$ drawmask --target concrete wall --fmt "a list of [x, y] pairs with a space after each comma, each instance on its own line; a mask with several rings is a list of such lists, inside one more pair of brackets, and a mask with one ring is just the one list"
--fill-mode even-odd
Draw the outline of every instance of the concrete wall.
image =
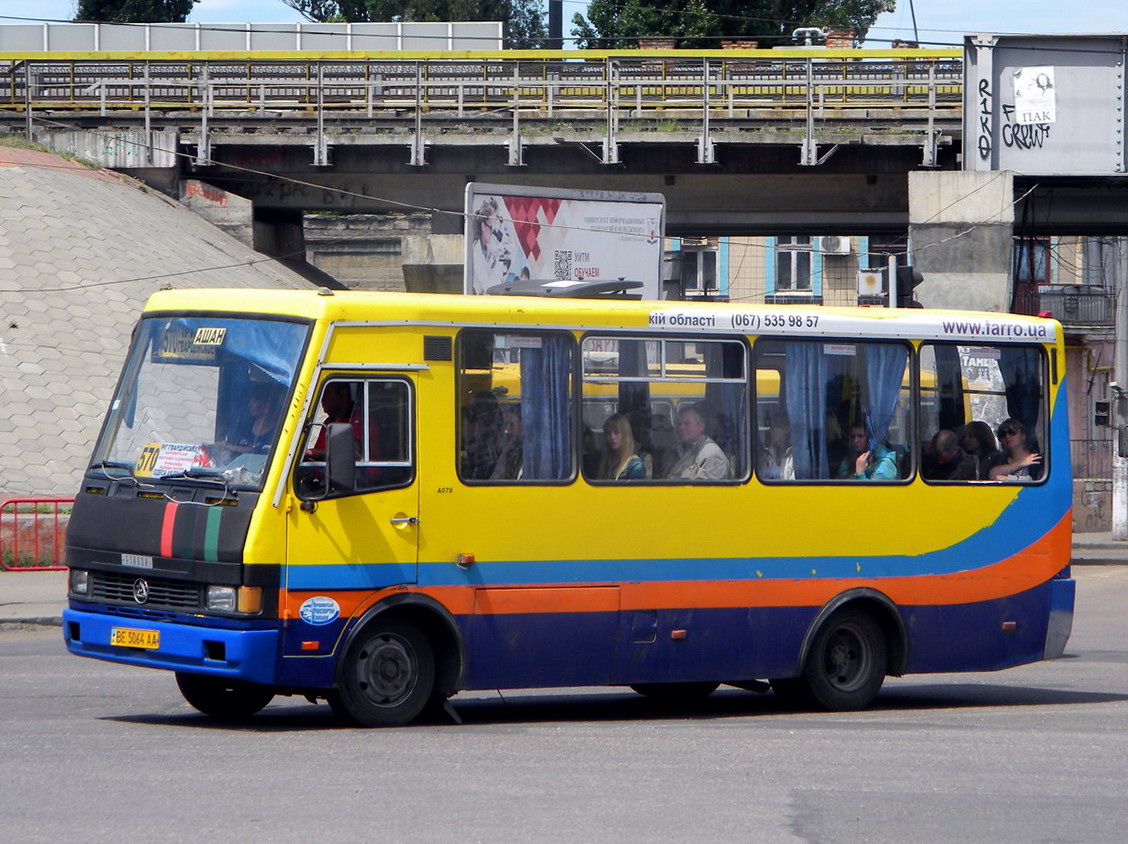
[[401, 291], [407, 289], [409, 280], [414, 289], [438, 290], [448, 288], [456, 282], [457, 291], [461, 291], [463, 256], [463, 236], [459, 234], [433, 234], [430, 214], [401, 214], [305, 215], [304, 226], [307, 260], [351, 289]]
[[911, 254], [913, 263], [926, 279], [917, 289], [917, 298], [925, 307], [969, 309], [1002, 312], [1009, 311], [1012, 290], [1010, 277], [1013, 249], [1013, 174], [1001, 171], [967, 172], [914, 171], [909, 173], [909, 209]]

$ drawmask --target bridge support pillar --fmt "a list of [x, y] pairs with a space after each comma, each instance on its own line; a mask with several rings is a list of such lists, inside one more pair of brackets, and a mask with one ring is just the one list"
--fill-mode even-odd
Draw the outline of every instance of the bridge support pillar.
[[971, 309], [1004, 312], [1010, 311], [1012, 293], [1011, 276], [1014, 213], [1013, 174], [1008, 171], [914, 171], [909, 173], [910, 252], [913, 265], [925, 278], [917, 290], [917, 299], [927, 307]]

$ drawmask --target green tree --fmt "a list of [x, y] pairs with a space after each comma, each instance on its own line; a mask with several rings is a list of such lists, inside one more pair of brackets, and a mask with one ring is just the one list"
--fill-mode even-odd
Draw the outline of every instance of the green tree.
[[502, 21], [504, 25], [504, 45], [513, 49], [533, 49], [543, 47], [547, 36], [543, 4], [543, 0], [282, 0], [286, 5], [294, 9], [311, 21], [437, 21]]
[[197, 0], [80, 0], [74, 20], [92, 22], [150, 23], [171, 22], [184, 22]]
[[644, 37], [675, 37], [681, 47], [716, 46], [720, 38], [760, 40], [765, 47], [789, 42], [794, 29], [807, 26], [852, 28], [861, 40], [880, 13], [893, 10], [896, 0], [721, 0], [709, 0], [707, 8], [701, 0], [591, 0], [586, 17], [576, 13], [572, 20], [572, 33], [581, 48], [623, 48], [636, 46], [638, 39]]

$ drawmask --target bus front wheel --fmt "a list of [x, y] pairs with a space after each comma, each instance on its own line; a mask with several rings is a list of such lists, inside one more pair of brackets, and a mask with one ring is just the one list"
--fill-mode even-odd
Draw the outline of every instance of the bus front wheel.
[[221, 720], [243, 720], [262, 710], [274, 697], [274, 691], [266, 687], [227, 678], [176, 672], [176, 682], [185, 700], [198, 711]]
[[888, 659], [888, 648], [884, 632], [871, 614], [858, 607], [845, 607], [831, 615], [818, 631], [805, 660], [802, 674], [798, 680], [811, 703], [820, 708], [833, 711], [857, 710], [868, 707], [877, 696], [885, 677]]
[[340, 668], [338, 687], [328, 699], [335, 713], [361, 726], [399, 726], [412, 722], [423, 710], [433, 694], [436, 673], [434, 653], [430, 641], [418, 628], [408, 622], [395, 619], [382, 620], [378, 617], [361, 631], [348, 648]]

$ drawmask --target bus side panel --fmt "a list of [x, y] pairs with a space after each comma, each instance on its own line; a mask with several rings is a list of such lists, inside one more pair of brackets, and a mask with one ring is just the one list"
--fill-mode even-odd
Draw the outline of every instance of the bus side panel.
[[952, 605], [901, 607], [901, 613], [909, 638], [909, 658], [907, 673], [928, 673], [997, 670], [1042, 659], [1045, 651], [1053, 580], [1020, 593], [991, 601]]
[[465, 684], [467, 689], [615, 685], [639, 683], [741, 680], [795, 674], [804, 635], [818, 607], [772, 608], [693, 608], [607, 612], [563, 612], [460, 616], [459, 620], [468, 642], [468, 669]]
[[627, 611], [620, 643], [620, 653], [613, 684], [736, 680], [744, 680], [787, 675], [795, 673], [805, 632], [818, 611], [817, 607], [755, 607], [751, 608], [707, 608]]
[[534, 613], [507, 615], [476, 615], [459, 622], [469, 626], [470, 653], [465, 687], [471, 689], [580, 686], [607, 685], [611, 683], [612, 649], [619, 620], [618, 612], [576, 612], [572, 613]]

